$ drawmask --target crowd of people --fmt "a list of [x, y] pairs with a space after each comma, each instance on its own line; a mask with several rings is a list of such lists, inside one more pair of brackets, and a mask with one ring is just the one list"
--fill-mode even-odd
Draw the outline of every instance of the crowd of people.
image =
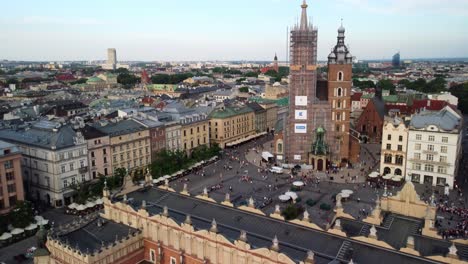
[[[439, 230], [439, 234], [445, 239], [454, 238], [464, 238], [464, 239], [468, 238], [468, 209], [453, 206], [449, 206], [445, 204], [441, 204], [437, 206], [439, 212], [448, 217], [448, 219], [443, 219], [447, 221], [448, 227], [443, 228], [442, 224], [442, 220], [436, 220], [436, 226]], [[458, 221], [454, 219], [459, 219]]]

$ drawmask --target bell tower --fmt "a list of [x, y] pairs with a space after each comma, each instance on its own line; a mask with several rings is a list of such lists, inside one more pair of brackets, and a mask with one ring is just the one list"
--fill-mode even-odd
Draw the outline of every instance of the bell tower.
[[336, 162], [348, 161], [350, 157], [350, 121], [351, 99], [352, 73], [352, 56], [344, 42], [345, 36], [345, 29], [342, 23], [338, 30], [337, 44], [334, 47], [328, 57], [328, 100], [332, 109], [332, 130], [334, 133], [334, 144], [331, 144], [333, 156], [332, 159]]

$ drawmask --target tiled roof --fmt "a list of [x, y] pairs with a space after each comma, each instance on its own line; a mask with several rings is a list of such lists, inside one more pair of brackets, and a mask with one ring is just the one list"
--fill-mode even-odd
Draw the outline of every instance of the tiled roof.
[[242, 107], [226, 107], [223, 109], [217, 109], [213, 111], [210, 115], [210, 118], [226, 118], [239, 115], [245, 114], [253, 111], [252, 109], [246, 106]]

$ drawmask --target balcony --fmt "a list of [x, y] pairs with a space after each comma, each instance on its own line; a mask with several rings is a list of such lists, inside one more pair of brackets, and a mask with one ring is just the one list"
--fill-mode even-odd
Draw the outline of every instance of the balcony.
[[438, 154], [438, 152], [433, 150], [423, 150], [422, 153], [427, 154], [439, 155]]
[[78, 173], [84, 173], [88, 172], [88, 166], [84, 166], [86, 167], [80, 167], [78, 171], [80, 172]]

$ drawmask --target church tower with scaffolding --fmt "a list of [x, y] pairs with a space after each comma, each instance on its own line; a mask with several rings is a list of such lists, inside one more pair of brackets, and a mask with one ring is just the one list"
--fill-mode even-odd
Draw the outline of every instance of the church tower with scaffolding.
[[287, 118], [285, 133], [285, 138], [286, 162], [296, 164], [313, 164], [316, 169], [325, 171], [330, 161], [330, 156], [327, 152], [319, 164], [311, 154], [312, 150], [313, 142], [319, 127], [325, 144], [330, 141], [332, 137], [331, 128], [331, 108], [328, 101], [320, 100], [317, 96], [317, 38], [318, 30], [308, 21], [307, 12], [307, 4], [305, 0], [301, 6], [302, 10], [300, 22], [296, 25], [292, 27], [290, 34], [290, 74], [289, 97], [289, 114]]

